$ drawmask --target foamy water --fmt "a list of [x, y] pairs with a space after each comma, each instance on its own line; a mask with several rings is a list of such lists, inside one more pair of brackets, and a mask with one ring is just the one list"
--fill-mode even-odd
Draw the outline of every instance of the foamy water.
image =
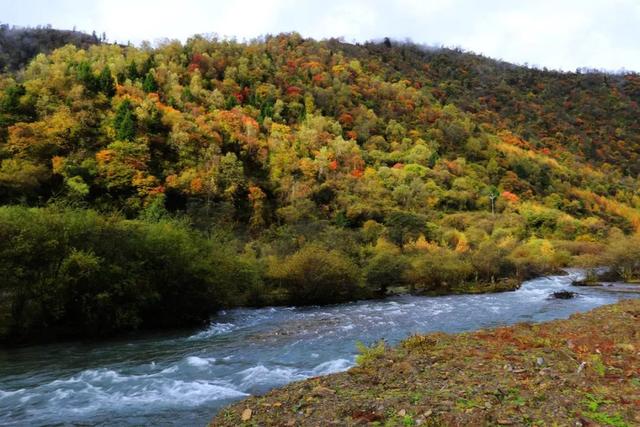
[[345, 370], [354, 364], [357, 340], [369, 344], [381, 339], [393, 344], [413, 333], [435, 331], [456, 332], [526, 321], [535, 322], [567, 317], [573, 313], [634, 296], [630, 294], [609, 293], [602, 289], [578, 288], [579, 297], [569, 300], [549, 299], [551, 292], [569, 288], [570, 282], [582, 273], [572, 269], [569, 276], [552, 276], [526, 282], [519, 291], [496, 294], [431, 297], [402, 296], [389, 299], [321, 307], [296, 308], [292, 307], [230, 310], [222, 313], [203, 330], [158, 334], [96, 344], [69, 343], [0, 351], [0, 424], [9, 426], [65, 424], [100, 425], [206, 425], [215, 412], [232, 401], [298, 380]]

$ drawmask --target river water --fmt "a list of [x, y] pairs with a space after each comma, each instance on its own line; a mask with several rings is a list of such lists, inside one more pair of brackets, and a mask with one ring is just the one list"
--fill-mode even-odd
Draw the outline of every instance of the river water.
[[229, 310], [216, 317], [209, 327], [196, 331], [180, 331], [98, 343], [66, 343], [0, 351], [0, 426], [75, 425], [151, 425], [204, 426], [222, 406], [251, 394], [261, 393], [289, 382], [348, 369], [354, 362], [357, 339], [369, 344], [383, 338], [391, 345], [413, 333], [434, 331], [457, 332], [522, 322], [536, 322], [567, 317], [571, 314], [634, 296], [595, 288], [572, 288], [580, 293], [575, 299], [561, 300], [548, 298], [552, 292], [569, 288], [571, 281], [582, 274], [575, 269], [567, 276], [551, 276], [528, 281], [517, 291], [497, 294], [432, 297], [402, 296], [386, 299], [329, 306], [300, 308], [292, 307]]

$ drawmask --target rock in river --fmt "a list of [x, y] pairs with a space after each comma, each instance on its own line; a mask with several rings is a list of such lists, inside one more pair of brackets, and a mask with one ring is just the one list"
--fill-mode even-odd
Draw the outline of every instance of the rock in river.
[[558, 292], [553, 292], [551, 295], [552, 298], [559, 299], [571, 299], [577, 296], [578, 294], [574, 292], [568, 291], [556, 291]]

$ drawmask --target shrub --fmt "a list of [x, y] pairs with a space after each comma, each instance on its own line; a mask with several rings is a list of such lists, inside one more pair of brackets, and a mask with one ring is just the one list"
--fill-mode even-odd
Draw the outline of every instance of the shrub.
[[347, 301], [356, 297], [362, 292], [358, 268], [349, 258], [339, 251], [326, 249], [316, 245], [308, 245], [292, 255], [277, 263], [272, 262], [268, 274], [269, 278], [276, 284], [286, 289], [289, 294], [292, 303], [305, 305], [314, 304], [323, 304]]
[[570, 258], [568, 252], [556, 249], [552, 243], [545, 239], [532, 238], [516, 247], [508, 256], [507, 259], [515, 265], [517, 274], [521, 278], [526, 279], [550, 273], [567, 264]]
[[382, 293], [386, 292], [387, 287], [394, 285], [402, 285], [405, 281], [405, 274], [409, 266], [407, 259], [399, 253], [394, 253], [387, 251], [374, 255], [369, 261], [365, 269], [365, 276], [367, 285], [373, 289], [381, 291]]
[[515, 269], [514, 265], [506, 258], [507, 252], [504, 248], [499, 247], [495, 242], [488, 240], [481, 243], [476, 251], [471, 254], [470, 261], [479, 279], [493, 282], [495, 279], [511, 275]]
[[603, 261], [623, 280], [629, 281], [640, 277], [640, 236], [636, 235], [629, 236], [615, 235], [610, 239], [609, 245], [603, 257]]
[[0, 273], [3, 278], [0, 290], [9, 300], [10, 313], [3, 328], [11, 339], [17, 340], [41, 336], [99, 336], [140, 328], [192, 325], [204, 321], [225, 303], [229, 291], [239, 281], [246, 282], [257, 279], [257, 275], [235, 258], [233, 251], [174, 221], [165, 220], [155, 223], [125, 220], [116, 216], [103, 216], [91, 211], [0, 207]]
[[385, 224], [389, 239], [395, 244], [401, 247], [409, 241], [417, 239], [421, 234], [430, 237], [430, 227], [425, 216], [403, 211], [394, 211], [389, 214], [385, 220]]
[[356, 342], [356, 346], [359, 354], [356, 357], [356, 364], [361, 367], [369, 365], [382, 357], [385, 353], [387, 349], [386, 345], [384, 340], [381, 340], [376, 343], [368, 346], [363, 343], [359, 341]]
[[414, 259], [412, 263], [412, 267], [408, 272], [408, 281], [419, 290], [432, 291], [444, 291], [449, 290], [453, 287], [461, 284], [471, 276], [473, 269], [470, 263], [455, 252], [444, 248], [439, 249], [429, 252]]

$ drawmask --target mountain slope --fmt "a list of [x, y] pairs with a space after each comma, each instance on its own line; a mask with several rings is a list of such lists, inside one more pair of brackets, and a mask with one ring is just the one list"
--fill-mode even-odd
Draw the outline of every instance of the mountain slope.
[[[69, 45], [36, 58], [21, 72], [0, 77], [0, 203], [43, 207], [42, 216], [51, 215], [51, 206], [119, 214], [126, 220], [187, 224], [198, 233], [217, 238], [221, 229], [241, 260], [256, 280], [221, 282], [220, 305], [332, 302], [383, 294], [396, 285], [429, 293], [472, 292], [514, 288], [518, 280], [571, 264], [591, 265], [604, 262], [619, 266], [628, 278], [638, 274], [637, 262], [619, 255], [634, 253], [634, 235], [640, 226], [637, 172], [638, 134], [638, 76], [595, 73], [560, 73], [515, 66], [468, 53], [386, 42], [355, 45], [336, 40], [316, 41], [289, 33], [244, 43], [196, 36], [185, 43], [168, 42], [155, 48], [101, 44], [82, 49]], [[50, 276], [76, 249], [95, 254], [96, 248], [67, 245], [59, 261], [44, 269], [38, 295], [58, 278]], [[7, 219], [8, 243], [21, 241], [13, 220]], [[26, 268], [17, 256], [7, 266], [7, 271]], [[71, 306], [66, 292], [55, 294]], [[92, 302], [98, 291], [86, 289]], [[130, 321], [123, 329], [143, 323]]]

